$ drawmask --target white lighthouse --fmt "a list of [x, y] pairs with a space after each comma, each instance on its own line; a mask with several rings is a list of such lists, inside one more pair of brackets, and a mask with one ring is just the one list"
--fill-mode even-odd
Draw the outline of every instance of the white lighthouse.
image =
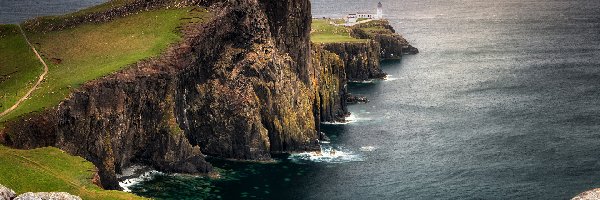
[[376, 19], [383, 19], [383, 7], [381, 2], [379, 2], [378, 5], [377, 10]]

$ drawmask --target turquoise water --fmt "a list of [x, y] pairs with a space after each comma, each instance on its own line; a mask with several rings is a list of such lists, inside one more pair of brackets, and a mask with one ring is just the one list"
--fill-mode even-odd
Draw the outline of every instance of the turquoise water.
[[[132, 188], [134, 193], [160, 199], [441, 199], [567, 199], [583, 191], [600, 186], [600, 64], [600, 2], [595, 0], [528, 0], [524, 1], [500, 0], [459, 0], [433, 1], [383, 0], [384, 13], [398, 31], [420, 50], [420, 54], [406, 57], [401, 61], [385, 62], [383, 68], [391, 77], [386, 81], [348, 85], [352, 93], [366, 95], [370, 103], [351, 106], [353, 123], [336, 125], [325, 125], [324, 130], [332, 140], [330, 144], [324, 144], [325, 156], [308, 155], [280, 156], [277, 163], [261, 164], [210, 160], [221, 169], [222, 179], [213, 179], [175, 175], [158, 175]], [[313, 6], [314, 17], [339, 17], [349, 12], [374, 10], [377, 2], [364, 0], [314, 0]]]

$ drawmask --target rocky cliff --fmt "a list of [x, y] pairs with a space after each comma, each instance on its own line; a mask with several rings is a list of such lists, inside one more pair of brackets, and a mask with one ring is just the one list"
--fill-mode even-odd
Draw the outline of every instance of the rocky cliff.
[[[367, 42], [311, 45], [309, 39], [311, 20], [309, 0], [212, 0], [202, 1], [138, 0], [104, 12], [87, 15], [75, 15], [59, 24], [32, 21], [26, 26], [32, 31], [45, 27], [55, 31], [82, 23], [102, 22], [132, 13], [164, 6], [182, 6], [197, 5], [210, 6], [215, 16], [206, 23], [183, 26], [184, 37], [180, 43], [173, 45], [159, 57], [141, 61], [126, 69], [103, 78], [86, 83], [55, 107], [40, 113], [33, 113], [6, 124], [0, 132], [0, 142], [16, 148], [33, 148], [47, 146], [56, 146], [72, 154], [84, 157], [98, 167], [101, 185], [108, 189], [119, 189], [116, 175], [131, 164], [146, 164], [165, 172], [206, 173], [213, 169], [204, 159], [205, 155], [237, 160], [270, 160], [273, 153], [319, 150], [319, 123], [325, 121], [343, 121], [348, 114], [346, 83], [350, 80], [358, 81], [386, 76], [379, 67], [380, 58], [389, 58], [399, 50], [387, 44], [382, 48], [383, 39], [372, 38]], [[392, 38], [400, 45], [399, 38]]]
[[[345, 89], [346, 75], [341, 61], [338, 57], [319, 48], [311, 49], [309, 42], [310, 18], [310, 2], [306, 0], [231, 0], [227, 1], [184, 1], [186, 5], [198, 4], [211, 6], [215, 16], [207, 23], [190, 25], [184, 28], [185, 35], [182, 42], [171, 47], [160, 57], [142, 61], [129, 68], [108, 76], [85, 84], [74, 92], [58, 106], [41, 113], [31, 114], [7, 124], [0, 134], [3, 143], [20, 148], [32, 148], [46, 146], [56, 146], [72, 154], [84, 157], [98, 167], [102, 185], [108, 189], [118, 189], [116, 176], [122, 169], [135, 163], [147, 164], [166, 172], [204, 173], [212, 170], [210, 164], [204, 161], [204, 155], [232, 159], [255, 160], [270, 160], [272, 153], [318, 150], [319, 121], [340, 121], [347, 112], [345, 105]], [[108, 16], [96, 15], [92, 18], [80, 17], [101, 22], [131, 12], [149, 9], [154, 6], [124, 7], [125, 13], [118, 8]], [[75, 25], [82, 20], [70, 20], [66, 25], [55, 26], [59, 29]], [[134, 1], [147, 3], [139, 5], [163, 5], [163, 1]], [[311, 54], [316, 58], [311, 60]]]
[[333, 43], [327, 43], [323, 44], [323, 48], [338, 55], [344, 62], [346, 75], [349, 81], [362, 81], [370, 79], [380, 79], [385, 77], [386, 75], [380, 67], [381, 51], [380, 53], [381, 45], [373, 39], [365, 42], [355, 42]]
[[323, 49], [324, 46], [313, 44], [311, 61], [318, 73], [316, 76], [319, 81], [318, 85], [317, 98], [315, 111], [316, 116], [320, 116], [319, 122], [343, 122], [349, 114], [346, 101], [348, 94], [346, 86], [348, 82], [344, 62], [336, 54]]
[[380, 54], [382, 60], [389, 59], [401, 59], [402, 55], [409, 54], [418, 54], [418, 49], [412, 46], [405, 38], [400, 35], [396, 33], [395, 29], [390, 25], [388, 21], [384, 20], [378, 20], [367, 23], [359, 24], [352, 27], [351, 32], [351, 36], [356, 38], [373, 40], [380, 44]]

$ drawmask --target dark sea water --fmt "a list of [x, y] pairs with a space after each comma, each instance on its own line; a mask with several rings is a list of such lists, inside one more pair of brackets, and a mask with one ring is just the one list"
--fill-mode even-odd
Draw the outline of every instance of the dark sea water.
[[[176, 175], [158, 175], [130, 188], [136, 194], [163, 199], [371, 199], [567, 199], [583, 191], [600, 186], [600, 1], [593, 0], [383, 0], [384, 13], [398, 31], [422, 52], [418, 55], [406, 56], [402, 61], [384, 62], [384, 70], [391, 75], [388, 80], [349, 85], [351, 92], [368, 96], [370, 103], [350, 106], [353, 123], [325, 126], [323, 131], [332, 139], [331, 144], [323, 144], [326, 156], [297, 155], [279, 158], [278, 163], [262, 164], [211, 160], [220, 170], [223, 177], [217, 180]], [[313, 0], [314, 17], [340, 17], [347, 12], [375, 10], [375, 0]], [[6, 14], [6, 0], [0, 0], [0, 22], [21, 21]], [[28, 1], [8, 1], [24, 4]], [[336, 149], [333, 156], [329, 149]]]

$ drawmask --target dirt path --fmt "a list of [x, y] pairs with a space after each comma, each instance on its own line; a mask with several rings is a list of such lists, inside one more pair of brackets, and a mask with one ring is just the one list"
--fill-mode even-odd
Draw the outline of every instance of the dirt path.
[[13, 105], [13, 106], [6, 110], [1, 113], [0, 112], [0, 117], [2, 117], [14, 110], [34, 92], [44, 79], [48, 72], [48, 67], [44, 60], [41, 57], [38, 52], [35, 48], [30, 42], [20, 25], [18, 25], [20, 31], [27, 43], [28, 44], [44, 67], [44, 72], [40, 75], [38, 80], [28, 92]]

